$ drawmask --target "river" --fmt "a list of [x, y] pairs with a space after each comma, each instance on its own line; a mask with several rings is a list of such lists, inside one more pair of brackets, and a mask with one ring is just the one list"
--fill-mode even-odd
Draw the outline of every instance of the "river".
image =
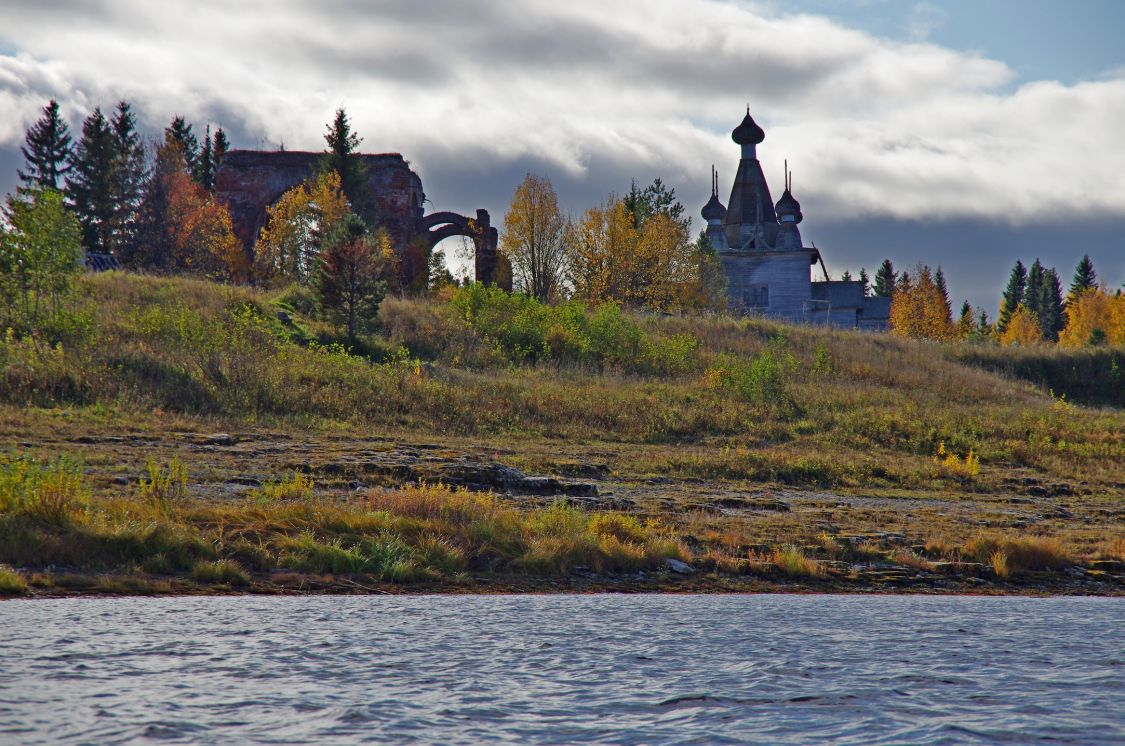
[[126, 743], [154, 741], [204, 743], [811, 743], [1125, 743], [1125, 599], [786, 595], [731, 596], [607, 595], [530, 595], [524, 596], [204, 597], [0, 601], [0, 743]]

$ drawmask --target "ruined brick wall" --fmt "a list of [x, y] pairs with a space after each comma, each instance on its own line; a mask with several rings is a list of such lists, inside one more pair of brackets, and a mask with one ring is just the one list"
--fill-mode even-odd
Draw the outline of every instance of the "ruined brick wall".
[[[313, 152], [289, 151], [266, 152], [261, 151], [234, 150], [227, 153], [216, 176], [216, 196], [228, 207], [235, 233], [250, 256], [257, 236], [265, 222], [267, 209], [285, 192], [316, 173], [322, 154]], [[370, 189], [382, 226], [388, 230], [397, 250], [401, 252], [419, 232], [425, 197], [421, 180], [400, 154], [365, 155], [363, 159], [367, 169]]]

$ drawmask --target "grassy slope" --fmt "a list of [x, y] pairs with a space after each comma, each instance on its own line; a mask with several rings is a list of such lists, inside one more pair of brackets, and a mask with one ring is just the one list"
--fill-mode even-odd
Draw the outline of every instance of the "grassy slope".
[[[497, 347], [439, 303], [389, 299], [383, 307], [384, 332], [363, 345], [376, 362], [310, 343], [328, 332], [294, 311], [291, 323], [278, 321], [274, 296], [197, 281], [109, 274], [84, 277], [81, 306], [90, 324], [77, 324], [57, 350], [9, 339], [0, 352], [0, 428], [7, 445], [44, 458], [65, 449], [85, 459], [95, 506], [115, 499], [117, 521], [130, 514], [122, 499], [145, 500], [113, 481], [122, 468], [135, 475], [142, 457], [168, 461], [183, 443], [175, 433], [235, 430], [245, 433], [296, 433], [322, 451], [368, 435], [437, 441], [452, 450], [502, 452], [504, 462], [535, 472], [560, 472], [575, 461], [607, 461], [619, 489], [639, 495], [644, 515], [683, 540], [661, 556], [682, 556], [738, 574], [765, 563], [783, 568], [782, 548], [792, 544], [823, 560], [892, 559], [973, 559], [991, 563], [997, 535], [1036, 534], [1059, 543], [1051, 551], [1081, 557], [1120, 555], [1125, 477], [1125, 411], [1070, 405], [1038, 388], [960, 361], [1020, 371], [1007, 352], [950, 348], [881, 336], [724, 319], [638, 317], [636, 321], [653, 341], [689, 334], [699, 345], [680, 365], [641, 375], [630, 365], [511, 364]], [[454, 546], [464, 562], [431, 567], [436, 576], [488, 567], [565, 569], [577, 563], [616, 568], [650, 566], [656, 554], [641, 551], [634, 563], [528, 560], [538, 539], [531, 529], [510, 529], [522, 538], [501, 554], [433, 525], [427, 531]], [[716, 510], [695, 500], [694, 478], [741, 495], [775, 484], [857, 498], [850, 510], [818, 506], [777, 514]], [[795, 407], [718, 384], [717, 369], [745, 370], [781, 332], [796, 366], [786, 374], [782, 393]], [[213, 525], [217, 519], [177, 513], [167, 526], [194, 525], [218, 551], [191, 553], [176, 569], [201, 561], [245, 560]], [[296, 522], [281, 538], [251, 532], [272, 559], [249, 563], [258, 569], [283, 567], [290, 535], [310, 531], [322, 543], [341, 538], [322, 526]], [[123, 434], [143, 435], [156, 445], [125, 457], [117, 445], [77, 445]], [[971, 450], [981, 459], [979, 475], [934, 462], [939, 443], [961, 458]], [[878, 531], [904, 534], [906, 542], [855, 546], [830, 539], [830, 534], [866, 535]], [[153, 547], [148, 554], [108, 553], [100, 567], [135, 566], [167, 552]], [[32, 534], [59, 537], [60, 528], [28, 527], [9, 512], [5, 525], [27, 545]], [[221, 474], [227, 465], [184, 457], [190, 472]], [[1008, 503], [1039, 491], [1035, 510], [1013, 511]], [[17, 552], [0, 560], [32, 567], [48, 563]], [[650, 487], [652, 476], [670, 480], [670, 485]], [[1055, 353], [1055, 369], [1074, 369]], [[81, 525], [98, 523], [84, 507]], [[424, 552], [409, 561], [427, 568]], [[345, 550], [359, 540], [345, 531]], [[417, 550], [418, 532], [403, 539]]]

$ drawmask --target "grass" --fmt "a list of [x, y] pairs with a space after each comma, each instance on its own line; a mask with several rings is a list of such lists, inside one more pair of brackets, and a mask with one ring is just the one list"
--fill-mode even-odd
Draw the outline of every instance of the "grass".
[[[551, 308], [473, 288], [449, 301], [388, 298], [380, 310], [381, 330], [347, 350], [292, 291], [273, 293], [194, 280], [107, 273], [83, 276], [71, 326], [36, 339], [0, 334], [0, 429], [10, 450], [0, 461], [0, 562], [45, 573], [48, 566], [115, 577], [189, 578], [200, 563], [235, 562], [256, 583], [268, 572], [360, 574], [383, 582], [445, 582], [492, 571], [554, 578], [582, 567], [605, 573], [659, 569], [669, 556], [736, 574], [753, 565], [833, 576], [837, 564], [885, 563], [926, 571], [937, 562], [1003, 562], [1011, 578], [1064, 566], [1018, 544], [1053, 539], [1071, 562], [1123, 556], [1117, 531], [1125, 498], [1125, 411], [1083, 403], [1111, 404], [1117, 350], [1063, 352], [934, 343], [728, 317], [659, 316], [572, 304]], [[503, 498], [459, 493], [366, 469], [372, 453], [390, 443], [417, 443], [436, 458], [483, 457], [543, 475], [594, 462], [605, 463], [609, 490], [630, 497], [629, 513], [537, 504], [524, 509]], [[786, 493], [786, 511], [717, 507], [704, 493], [742, 494]], [[217, 447], [206, 435], [235, 433], [232, 443]], [[813, 564], [802, 570], [794, 551]]]

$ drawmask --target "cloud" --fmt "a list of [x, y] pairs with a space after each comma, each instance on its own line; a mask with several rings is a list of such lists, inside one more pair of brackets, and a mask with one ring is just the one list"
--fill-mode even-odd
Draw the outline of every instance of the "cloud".
[[797, 173], [797, 192], [811, 218], [993, 219], [1021, 225], [1091, 216], [1125, 216], [1125, 150], [1119, 146], [1119, 123], [1125, 120], [1125, 76], [1117, 72], [1072, 86], [1043, 80], [1012, 88], [1014, 73], [1004, 63], [922, 42], [942, 19], [927, 2], [913, 7], [913, 42], [884, 40], [815, 15], [786, 13], [771, 6], [706, 0], [586, 0], [464, 3], [460, 0], [308, 3], [291, 0], [168, 2], [17, 2], [0, 8], [0, 49], [18, 50], [0, 59], [0, 148], [15, 148], [47, 99], [57, 97], [74, 125], [97, 103], [107, 108], [122, 97], [133, 103], [146, 127], [155, 134], [175, 114], [223, 125], [243, 147], [323, 148], [322, 132], [335, 107], [346, 106], [368, 150], [401, 150], [421, 169], [432, 194], [451, 192], [426, 174], [446, 174], [470, 192], [454, 209], [470, 209], [479, 197], [511, 193], [513, 175], [533, 166], [565, 185], [571, 206], [593, 204], [610, 188], [626, 188], [630, 177], [664, 176], [689, 205], [705, 200], [711, 163], [732, 178], [738, 151], [728, 138], [747, 101], [768, 135], [760, 151], [767, 174], [779, 174], [785, 157]]
[[948, 13], [943, 9], [928, 2], [917, 2], [912, 8], [906, 22], [906, 33], [908, 38], [913, 41], [926, 41], [934, 31], [943, 27], [948, 17]]

